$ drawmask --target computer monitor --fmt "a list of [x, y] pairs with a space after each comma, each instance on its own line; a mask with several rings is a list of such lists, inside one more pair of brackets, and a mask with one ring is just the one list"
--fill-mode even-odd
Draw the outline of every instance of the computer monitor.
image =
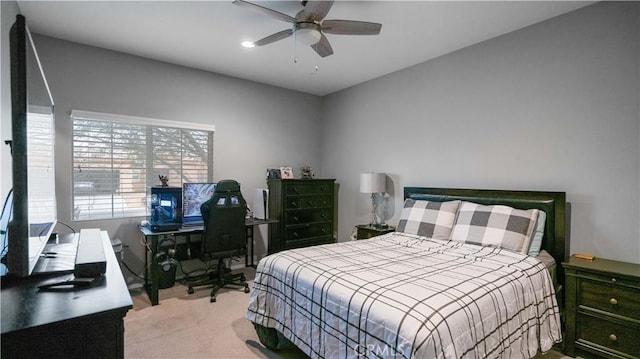
[[200, 210], [200, 206], [206, 201], [210, 199], [215, 191], [217, 184], [215, 183], [183, 183], [183, 189], [182, 193], [183, 201], [183, 219], [182, 223], [184, 227], [203, 226], [204, 224]]

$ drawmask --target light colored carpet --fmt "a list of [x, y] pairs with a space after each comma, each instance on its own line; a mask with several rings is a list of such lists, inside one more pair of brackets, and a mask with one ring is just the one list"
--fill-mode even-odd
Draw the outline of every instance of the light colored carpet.
[[[128, 312], [124, 320], [125, 328], [125, 358], [257, 358], [282, 359], [305, 358], [304, 354], [294, 347], [275, 352], [265, 348], [261, 345], [250, 322], [244, 318], [250, 294], [245, 294], [242, 289], [224, 288], [220, 290], [215, 303], [209, 303], [210, 290], [206, 287], [198, 288], [193, 295], [187, 294], [187, 287], [178, 282], [171, 288], [159, 290], [160, 304], [152, 307], [148, 297], [142, 289], [133, 293], [133, 309]], [[551, 359], [570, 358], [553, 351], [544, 355], [538, 355], [536, 359]], [[250, 268], [244, 268], [248, 280], [253, 280], [254, 270]]]

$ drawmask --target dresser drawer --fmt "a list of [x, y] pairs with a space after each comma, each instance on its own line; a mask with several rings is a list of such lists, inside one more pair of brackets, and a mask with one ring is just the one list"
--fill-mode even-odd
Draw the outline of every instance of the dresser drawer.
[[577, 320], [577, 344], [590, 347], [589, 343], [593, 343], [613, 350], [631, 355], [636, 357], [640, 357], [640, 328], [624, 323], [596, 317], [579, 312]]
[[332, 209], [323, 209], [321, 210], [311, 210], [287, 211], [285, 214], [285, 220], [287, 224], [293, 225], [311, 223], [332, 221]]
[[295, 226], [287, 226], [285, 233], [285, 240], [287, 241], [308, 238], [312, 237], [331, 236], [332, 234], [332, 223], [318, 223], [314, 224]]
[[285, 249], [289, 249], [300, 248], [318, 245], [333, 243], [333, 240], [331, 236], [325, 236], [323, 237], [318, 237], [308, 238], [293, 240], [288, 240], [285, 245]]
[[332, 196], [289, 196], [286, 198], [285, 209], [304, 209], [323, 208], [327, 208], [332, 206]]
[[286, 195], [298, 195], [302, 194], [306, 195], [313, 194], [329, 194], [333, 193], [333, 182], [324, 182], [320, 183], [315, 181], [314, 182], [302, 183], [291, 183], [286, 186]]
[[640, 290], [628, 287], [624, 287], [587, 280], [583, 280], [579, 282], [581, 295], [578, 304], [601, 310], [614, 314], [625, 316], [640, 320]]

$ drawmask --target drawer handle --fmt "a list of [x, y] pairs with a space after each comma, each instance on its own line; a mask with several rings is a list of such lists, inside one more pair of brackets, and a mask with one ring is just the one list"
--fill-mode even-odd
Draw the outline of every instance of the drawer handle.
[[617, 299], [613, 298], [610, 299], [610, 304], [615, 305], [619, 304], [618, 303]]
[[618, 338], [617, 337], [615, 334], [611, 334], [610, 333], [609, 338], [612, 342], [616, 342]]
[[295, 201], [291, 201], [290, 204], [292, 207], [297, 207], [297, 203]]
[[299, 218], [296, 216], [294, 216], [293, 219], [295, 222], [299, 222]]
[[299, 237], [299, 234], [297, 232], [293, 232], [295, 233], [292, 233], [293, 237]]
[[612, 278], [611, 281], [612, 283], [616, 283], [617, 282], [615, 278]]
[[310, 200], [308, 200], [307, 203], [308, 205], [312, 205], [314, 203]]

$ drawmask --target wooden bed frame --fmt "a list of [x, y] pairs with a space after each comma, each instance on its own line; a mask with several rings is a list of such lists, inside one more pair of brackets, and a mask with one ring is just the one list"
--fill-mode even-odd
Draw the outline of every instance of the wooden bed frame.
[[552, 255], [556, 261], [557, 289], [558, 304], [562, 310], [564, 306], [562, 299], [562, 289], [564, 285], [564, 275], [561, 263], [567, 259], [569, 251], [568, 245], [569, 243], [566, 239], [567, 228], [566, 223], [566, 192], [519, 191], [478, 189], [462, 189], [415, 187], [404, 187], [404, 199], [408, 198], [441, 202], [453, 200], [462, 200], [487, 205], [501, 204], [520, 209], [537, 209], [545, 211], [547, 215], [543, 239], [542, 248]]
[[[568, 241], [566, 241], [566, 194], [561, 192], [520, 191], [477, 189], [462, 189], [415, 187], [404, 187], [404, 197], [419, 200], [439, 201], [462, 200], [487, 205], [501, 204], [520, 209], [537, 209], [545, 211], [547, 215], [542, 247], [556, 259], [556, 271], [557, 275], [556, 294], [561, 313], [564, 313], [563, 292], [564, 278], [563, 269], [561, 263], [567, 259], [568, 247]], [[276, 330], [272, 328], [268, 328], [253, 323], [260, 341], [267, 348], [277, 351], [280, 339]]]

